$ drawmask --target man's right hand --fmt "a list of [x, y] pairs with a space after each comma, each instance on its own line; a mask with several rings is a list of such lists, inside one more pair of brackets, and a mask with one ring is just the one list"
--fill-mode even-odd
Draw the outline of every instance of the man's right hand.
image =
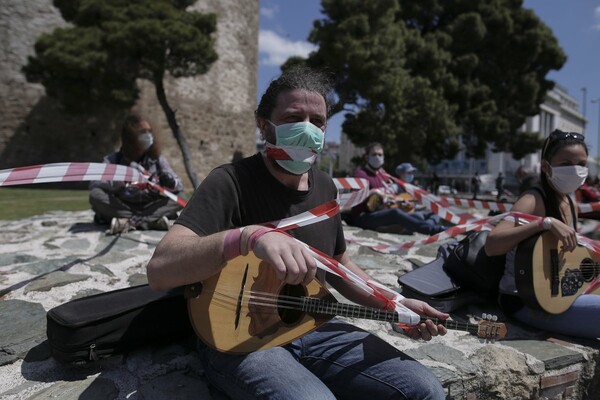
[[275, 271], [277, 277], [282, 281], [289, 284], [302, 284], [306, 285], [314, 279], [317, 271], [317, 267], [315, 259], [305, 246], [290, 236], [279, 232], [273, 231], [265, 234], [258, 239], [254, 246], [253, 251], [256, 256], [270, 264]]

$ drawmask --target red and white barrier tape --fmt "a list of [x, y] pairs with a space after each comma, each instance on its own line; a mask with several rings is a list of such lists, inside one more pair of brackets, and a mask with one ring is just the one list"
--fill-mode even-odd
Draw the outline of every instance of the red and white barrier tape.
[[441, 218], [456, 225], [460, 225], [474, 222], [480, 219], [469, 214], [464, 215], [460, 215], [443, 206], [440, 199], [425, 190], [394, 177], [389, 177], [394, 180], [408, 193], [423, 205]]
[[152, 180], [150, 174], [143, 166], [139, 164], [134, 162], [131, 167], [135, 168], [141, 172], [145, 178], [145, 182], [149, 185], [150, 189], [156, 190], [162, 195], [169, 198], [179, 204], [180, 206], [185, 207], [187, 204], [187, 200], [184, 199], [164, 188]]
[[144, 180], [143, 175], [136, 169], [126, 166], [113, 164], [95, 163], [56, 163], [52, 164], [48, 164], [14, 168], [0, 171], [0, 186], [20, 185], [57, 182], [102, 180], [129, 181], [140, 181]]
[[302, 213], [295, 216], [276, 221], [273, 221], [261, 224], [267, 227], [283, 230], [289, 230], [319, 222], [330, 218], [336, 215], [339, 211], [339, 206], [336, 200], [332, 200], [332, 201], [325, 203], [310, 210]]
[[454, 198], [445, 196], [441, 196], [440, 198], [443, 205], [449, 204], [459, 206], [472, 208], [489, 210], [505, 212], [510, 210], [512, 207], [511, 203], [498, 202], [490, 201], [476, 200], [460, 198]]
[[577, 203], [578, 213], [587, 213], [600, 210], [600, 202], [595, 202], [591, 203]]
[[363, 202], [367, 197], [369, 193], [369, 184], [367, 180], [363, 178], [333, 178], [333, 181], [338, 190], [338, 201], [341, 209], [347, 209]]
[[393, 252], [407, 250], [413, 247], [418, 247], [438, 242], [472, 231], [487, 229], [491, 229], [491, 223], [501, 219], [505, 216], [505, 214], [482, 219], [478, 221], [452, 227], [443, 232], [436, 234], [420, 240], [405, 242], [393, 245], [384, 244], [378, 245], [374, 245], [369, 242], [351, 240], [352, 243], [358, 244], [364, 246], [381, 253], [391, 253]]
[[[343, 265], [334, 259], [314, 248], [294, 238], [296, 240], [308, 249], [320, 269], [332, 273], [352, 282], [357, 287], [367, 294], [387, 303], [389, 308], [393, 308], [398, 314], [400, 319], [411, 325], [416, 325], [419, 321], [419, 316], [399, 303], [401, 296], [396, 292], [374, 281], [366, 281]], [[319, 222], [330, 218], [336, 215], [339, 211], [339, 206], [336, 200], [333, 200], [300, 214], [280, 220], [268, 222], [261, 225], [283, 231], [289, 230]]]
[[163, 195], [170, 198], [184, 207], [187, 201], [174, 194], [148, 179], [149, 177], [137, 169], [132, 167], [114, 164], [98, 163], [53, 163], [47, 164], [13, 168], [12, 169], [0, 170], [0, 187], [7, 186], [59, 182], [90, 181], [99, 180], [112, 181], [137, 182], [146, 183]]

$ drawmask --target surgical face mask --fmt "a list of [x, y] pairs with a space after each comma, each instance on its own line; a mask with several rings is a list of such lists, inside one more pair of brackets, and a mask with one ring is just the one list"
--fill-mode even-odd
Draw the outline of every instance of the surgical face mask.
[[369, 155], [368, 159], [368, 163], [372, 168], [377, 169], [378, 169], [383, 166], [384, 162], [384, 156], [382, 155]]
[[270, 121], [267, 121], [275, 127], [276, 141], [275, 145], [268, 143], [266, 145], [266, 156], [273, 159], [283, 168], [287, 171], [296, 175], [300, 175], [308, 171], [312, 165], [316, 160], [318, 154], [322, 152], [324, 143], [324, 134], [321, 129], [309, 122], [299, 122], [283, 124], [277, 126]]
[[404, 180], [405, 182], [410, 183], [414, 181], [414, 175], [412, 174], [407, 174], [406, 176], [405, 174]]
[[138, 140], [141, 148], [145, 151], [147, 150], [154, 144], [153, 135], [151, 132], [146, 132], [140, 135], [139, 134]]
[[551, 185], [559, 192], [564, 194], [568, 194], [573, 192], [581, 186], [585, 181], [588, 175], [588, 169], [589, 168], [577, 165], [570, 166], [551, 167], [552, 172], [552, 176], [548, 176], [548, 179]]

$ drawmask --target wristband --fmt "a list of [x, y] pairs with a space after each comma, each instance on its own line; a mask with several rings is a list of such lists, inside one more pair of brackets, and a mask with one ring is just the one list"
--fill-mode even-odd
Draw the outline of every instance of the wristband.
[[252, 250], [253, 250], [255, 245], [259, 238], [263, 236], [265, 234], [274, 231], [274, 229], [270, 228], [262, 227], [253, 232], [249, 237], [247, 243], [247, 249]]
[[236, 228], [228, 231], [225, 236], [224, 240], [223, 249], [223, 256], [226, 261], [228, 261], [241, 255], [241, 235], [244, 228]]
[[550, 230], [552, 226], [552, 221], [550, 217], [546, 217], [544, 218], [539, 220], [538, 223], [538, 227], [542, 228], [544, 230]]

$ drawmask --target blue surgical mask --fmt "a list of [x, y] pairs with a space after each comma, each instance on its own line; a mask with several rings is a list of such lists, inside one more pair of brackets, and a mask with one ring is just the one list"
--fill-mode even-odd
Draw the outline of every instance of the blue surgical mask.
[[149, 149], [153, 144], [154, 142], [153, 138], [153, 134], [150, 132], [146, 132], [139, 135], [138, 140], [141, 148], [145, 151]]
[[[309, 122], [297, 122], [284, 124], [277, 126], [270, 121], [267, 121], [275, 127], [276, 139], [275, 145], [271, 145], [267, 143], [267, 157], [274, 159], [282, 168], [293, 174], [300, 175], [308, 171], [316, 159], [317, 155], [322, 152], [324, 143], [324, 134], [321, 129]], [[279, 156], [273, 156], [276, 154], [275, 149], [282, 149], [287, 155], [289, 159], [283, 159]]]
[[410, 183], [414, 181], [414, 176], [413, 174], [409, 174], [405, 176], [404, 179], [405, 182]]

